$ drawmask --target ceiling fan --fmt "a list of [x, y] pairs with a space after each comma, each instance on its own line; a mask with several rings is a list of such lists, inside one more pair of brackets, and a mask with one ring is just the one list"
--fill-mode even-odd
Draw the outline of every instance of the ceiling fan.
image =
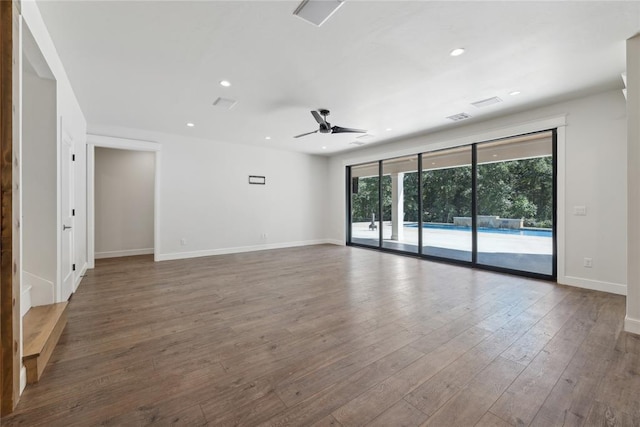
[[365, 133], [368, 131], [358, 129], [341, 127], [339, 126], [332, 126], [328, 121], [327, 123], [326, 118], [330, 113], [330, 111], [326, 109], [312, 110], [311, 113], [319, 125], [319, 129], [314, 131], [301, 134], [293, 137], [298, 138], [304, 136], [316, 133], [330, 134], [343, 133]]

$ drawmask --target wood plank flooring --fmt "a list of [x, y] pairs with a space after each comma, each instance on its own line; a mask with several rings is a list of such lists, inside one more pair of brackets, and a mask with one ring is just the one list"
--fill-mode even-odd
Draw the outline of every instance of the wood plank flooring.
[[640, 426], [640, 337], [622, 332], [625, 297], [355, 248], [325, 245], [156, 263], [149, 256], [98, 260], [95, 270], [89, 271], [68, 306], [68, 324], [39, 383], [27, 388], [14, 414], [1, 420], [3, 426], [133, 426], [154, 424], [200, 426], [436, 426], [583, 425]]

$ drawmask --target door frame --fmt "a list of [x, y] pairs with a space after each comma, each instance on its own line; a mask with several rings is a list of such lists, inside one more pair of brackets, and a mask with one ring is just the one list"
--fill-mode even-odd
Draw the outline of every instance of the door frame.
[[[63, 248], [65, 236], [65, 232], [62, 228], [65, 220], [65, 215], [63, 215], [63, 211], [66, 207], [62, 205], [63, 200], [62, 193], [64, 191], [62, 175], [68, 172], [63, 169], [63, 164], [64, 144], [68, 143], [72, 157], [75, 159], [75, 146], [74, 139], [71, 132], [67, 128], [63, 117], [60, 117], [59, 123], [60, 129], [60, 141], [58, 145], [58, 159], [59, 171], [57, 174], [58, 186], [57, 209], [58, 215], [57, 228], [58, 250], [56, 263], [57, 267], [57, 285], [55, 291], [55, 302], [67, 301], [76, 290], [76, 283], [78, 271], [71, 270], [71, 290], [70, 295], [66, 298], [63, 297], [64, 278], [63, 271]], [[69, 183], [71, 187], [65, 190], [70, 192], [68, 196], [71, 207], [75, 202], [75, 191], [76, 187], [75, 180], [75, 160], [72, 160], [68, 163], [71, 170]], [[71, 215], [71, 244], [69, 249], [71, 253], [69, 258], [72, 264], [76, 262], [75, 243], [75, 235], [76, 229], [75, 218]]]
[[159, 261], [160, 243], [159, 231], [160, 227], [159, 215], [160, 207], [160, 182], [161, 160], [161, 144], [156, 142], [130, 139], [99, 135], [87, 134], [87, 252], [87, 258], [88, 268], [94, 269], [95, 265], [95, 147], [109, 148], [136, 151], [155, 152], [154, 179], [154, 261]]
[[[343, 235], [345, 244], [351, 246], [361, 246], [351, 242], [350, 225], [351, 202], [350, 197], [350, 167], [362, 164], [381, 162], [381, 159], [389, 159], [414, 155], [424, 152], [434, 151], [508, 138], [515, 136], [555, 129], [555, 202], [555, 257], [554, 261], [555, 269], [555, 282], [563, 284], [575, 284], [574, 280], [566, 276], [565, 254], [566, 246], [565, 240], [566, 218], [565, 196], [566, 180], [566, 131], [567, 119], [566, 115], [559, 115], [522, 123], [472, 132], [465, 135], [450, 138], [437, 134], [432, 137], [419, 137], [409, 140], [415, 143], [408, 148], [381, 153], [376, 153], [358, 157], [348, 158], [342, 161], [342, 166], [346, 169], [347, 185], [343, 188], [347, 191], [344, 196], [346, 216], [345, 220], [346, 228]], [[454, 260], [438, 258], [442, 261], [455, 264], [461, 263]], [[416, 254], [397, 251], [392, 252], [416, 257]], [[390, 251], [388, 249], [366, 246], [361, 247]], [[466, 266], [472, 263], [461, 262]], [[576, 286], [585, 287], [582, 283]]]

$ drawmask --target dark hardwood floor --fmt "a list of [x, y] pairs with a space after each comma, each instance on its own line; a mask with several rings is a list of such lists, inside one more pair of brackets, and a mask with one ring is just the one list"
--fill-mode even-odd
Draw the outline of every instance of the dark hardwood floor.
[[640, 425], [640, 337], [621, 332], [625, 307], [624, 297], [350, 247], [325, 245], [156, 263], [148, 256], [97, 261], [96, 269], [88, 272], [68, 307], [68, 324], [39, 383], [26, 389], [14, 414], [2, 419], [2, 425], [91, 426], [183, 425], [382, 426]]

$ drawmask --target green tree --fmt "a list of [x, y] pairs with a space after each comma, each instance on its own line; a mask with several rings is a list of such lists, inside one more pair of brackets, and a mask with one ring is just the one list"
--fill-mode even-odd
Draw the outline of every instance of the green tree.
[[[553, 217], [553, 166], [551, 157], [542, 157], [529, 159], [480, 164], [477, 168], [477, 180], [478, 214], [497, 216], [504, 218], [524, 218], [526, 226], [551, 227]], [[422, 217], [424, 222], [452, 223], [455, 216], [471, 217], [471, 166], [463, 166], [444, 169], [422, 171], [423, 210]], [[373, 212], [379, 219], [378, 208], [378, 176], [358, 179], [358, 192], [352, 195], [352, 218], [354, 222], [370, 221]], [[406, 221], [418, 222], [418, 172], [404, 174], [404, 209]], [[392, 199], [390, 175], [385, 175], [382, 179], [383, 211], [383, 220], [390, 220]]]

